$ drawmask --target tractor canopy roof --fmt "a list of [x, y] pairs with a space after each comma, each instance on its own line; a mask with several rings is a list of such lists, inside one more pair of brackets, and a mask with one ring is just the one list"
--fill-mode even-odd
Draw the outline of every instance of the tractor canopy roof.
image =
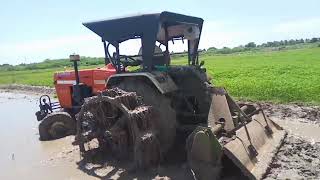
[[103, 41], [107, 41], [114, 45], [123, 41], [134, 38], [139, 37], [150, 39], [154, 39], [162, 43], [165, 39], [165, 27], [167, 27], [168, 35], [168, 40], [177, 37], [184, 37], [186, 27], [194, 26], [198, 27], [199, 33], [200, 34], [202, 28], [203, 20], [202, 18], [194, 17], [175, 13], [164, 11], [165, 12], [150, 14], [143, 14], [116, 18], [98, 21], [88, 22], [82, 24], [101, 37]]
[[111, 19], [84, 23], [82, 24], [101, 37], [104, 44], [107, 40], [108, 46], [104, 45], [106, 54], [106, 59], [111, 59], [112, 63], [120, 67], [120, 63], [116, 63], [121, 59], [112, 58], [108, 50], [109, 44], [112, 44], [116, 49], [117, 53], [119, 57], [119, 44], [124, 41], [131, 39], [140, 38], [142, 47], [142, 59], [143, 69], [151, 70], [154, 65], [153, 59], [155, 46], [157, 41], [166, 46], [166, 57], [168, 57], [165, 64], [169, 65], [170, 61], [168, 45], [168, 40], [183, 39], [188, 39], [188, 60], [189, 64], [197, 64], [198, 50], [197, 52], [203, 21], [204, 20], [200, 18], [164, 11], [164, 12], [152, 14], [145, 14]]

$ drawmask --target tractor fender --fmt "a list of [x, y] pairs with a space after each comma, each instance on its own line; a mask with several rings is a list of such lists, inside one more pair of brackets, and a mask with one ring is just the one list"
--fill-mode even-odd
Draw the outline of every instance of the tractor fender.
[[111, 76], [107, 79], [106, 86], [108, 88], [112, 87], [118, 84], [124, 80], [129, 78], [132, 79], [140, 79], [147, 80], [146, 83], [150, 83], [155, 86], [157, 90], [158, 89], [161, 94], [165, 94], [171, 92], [176, 91], [178, 88], [172, 79], [167, 73], [161, 72], [151, 72], [153, 73], [147, 72], [138, 72], [134, 73], [130, 73], [116, 74]]

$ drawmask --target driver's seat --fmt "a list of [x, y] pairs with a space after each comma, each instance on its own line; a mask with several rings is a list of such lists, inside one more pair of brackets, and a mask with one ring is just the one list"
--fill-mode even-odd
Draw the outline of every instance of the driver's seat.
[[[161, 66], [165, 65], [165, 57], [162, 50], [159, 46], [155, 46], [154, 53], [154, 55], [152, 59], [153, 63], [153, 65]], [[139, 51], [138, 55], [142, 56], [142, 46]]]

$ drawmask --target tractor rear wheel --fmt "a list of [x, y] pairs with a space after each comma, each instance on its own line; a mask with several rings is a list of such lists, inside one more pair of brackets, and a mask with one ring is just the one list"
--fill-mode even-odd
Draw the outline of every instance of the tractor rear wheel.
[[50, 114], [49, 114], [44, 118], [43, 119], [39, 125], [39, 130], [40, 140], [43, 141], [51, 140], [61, 138], [70, 135], [75, 134], [76, 130], [76, 124], [74, 119], [66, 112], [54, 112]]
[[156, 115], [154, 119], [155, 127], [158, 132], [156, 136], [159, 140], [161, 148], [161, 153], [166, 153], [172, 146], [175, 140], [176, 130], [176, 114], [175, 110], [171, 106], [171, 100], [167, 97], [163, 95], [156, 89], [150, 84], [147, 84], [146, 82], [132, 78], [123, 81], [117, 86], [125, 91], [132, 92], [136, 92], [138, 96], [142, 97], [142, 103], [146, 105], [152, 106], [153, 109]]

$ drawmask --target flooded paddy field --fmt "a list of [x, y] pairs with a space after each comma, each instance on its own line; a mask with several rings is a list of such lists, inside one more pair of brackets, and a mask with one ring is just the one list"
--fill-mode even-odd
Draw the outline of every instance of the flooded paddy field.
[[[71, 145], [75, 137], [71, 136], [57, 140], [45, 142], [39, 141], [38, 128], [38, 123], [34, 114], [38, 109], [38, 96], [30, 94], [7, 91], [0, 91], [0, 121], [1, 125], [0, 134], [0, 179], [88, 179], [131, 179], [135, 178], [142, 179], [164, 179], [168, 178], [177, 179], [192, 179], [192, 175], [188, 171], [185, 164], [184, 165], [169, 167], [160, 167], [147, 172], [132, 173], [126, 170], [127, 167], [115, 162], [108, 162], [101, 166], [94, 164], [83, 166], [79, 165], [80, 159], [80, 154], [77, 146]], [[288, 135], [270, 167], [265, 179], [283, 179], [287, 178], [294, 179], [320, 179], [320, 127], [319, 112], [317, 107], [302, 107], [291, 105], [277, 106], [269, 105], [265, 107], [268, 116], [288, 131]]]
[[38, 96], [7, 92], [0, 91], [0, 111], [1, 115], [0, 120], [1, 125], [0, 134], [0, 173], [0, 179], [4, 179], [8, 180], [15, 179], [83, 179], [94, 179], [94, 178], [79, 170], [76, 162], [80, 160], [80, 155], [76, 147], [71, 144], [73, 140], [72, 136], [48, 142], [41, 142], [38, 138], [38, 123], [34, 114], [38, 109]]

